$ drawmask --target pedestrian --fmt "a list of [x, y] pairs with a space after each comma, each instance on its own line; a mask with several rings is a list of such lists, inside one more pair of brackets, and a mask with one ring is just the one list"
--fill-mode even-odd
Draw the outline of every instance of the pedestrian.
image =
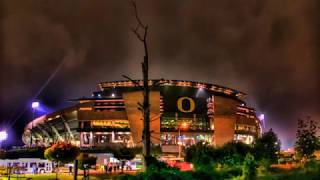
[[71, 166], [69, 166], [69, 174], [72, 174], [72, 171], [73, 167]]
[[37, 169], [36, 164], [33, 164], [32, 166], [33, 174], [36, 174], [37, 172], [36, 173]]
[[104, 165], [104, 169], [106, 174], [108, 173], [108, 164], [106, 165]]
[[117, 163], [117, 168], [118, 172], [120, 169], [120, 165], [121, 164]]
[[108, 170], [111, 175], [112, 172], [112, 165], [110, 163], [109, 166]]

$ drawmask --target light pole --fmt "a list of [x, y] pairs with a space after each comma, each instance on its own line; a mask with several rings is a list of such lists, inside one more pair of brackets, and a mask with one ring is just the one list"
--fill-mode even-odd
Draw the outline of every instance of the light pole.
[[181, 129], [185, 129], [189, 126], [188, 125], [185, 121], [184, 123], [181, 123], [183, 124], [179, 126], [178, 131], [178, 137], [180, 138], [180, 142], [178, 142], [179, 152], [178, 158], [179, 157], [180, 159], [181, 155], [181, 143], [182, 145], [181, 136]]
[[31, 123], [30, 136], [30, 147], [32, 147], [32, 139], [33, 141], [32, 136], [32, 132], [33, 126], [34, 116], [36, 108], [38, 108], [40, 104], [39, 102], [35, 101], [36, 102], [32, 102], [32, 119]]

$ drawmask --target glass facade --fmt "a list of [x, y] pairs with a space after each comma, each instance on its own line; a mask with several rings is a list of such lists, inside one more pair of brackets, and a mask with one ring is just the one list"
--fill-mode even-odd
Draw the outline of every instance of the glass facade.
[[164, 132], [168, 132], [180, 130], [187, 131], [199, 132], [206, 131], [210, 130], [210, 123], [207, 117], [197, 117], [196, 115], [193, 117], [185, 117], [169, 116], [165, 116], [161, 117], [161, 123], [160, 121], [161, 131]]
[[126, 144], [127, 143], [130, 141], [130, 132], [89, 132], [85, 133], [81, 133], [81, 139], [82, 145], [87, 146], [97, 146], [110, 143], [122, 143]]
[[242, 142], [248, 144], [252, 144], [254, 140], [254, 136], [245, 134], [235, 134], [234, 137], [234, 141], [237, 141]]
[[201, 142], [206, 142], [211, 143], [212, 139], [212, 135], [207, 134], [191, 133], [185, 134], [181, 133], [179, 137], [179, 134], [166, 132], [161, 134], [161, 145], [176, 145], [189, 146], [197, 143], [203, 141]]

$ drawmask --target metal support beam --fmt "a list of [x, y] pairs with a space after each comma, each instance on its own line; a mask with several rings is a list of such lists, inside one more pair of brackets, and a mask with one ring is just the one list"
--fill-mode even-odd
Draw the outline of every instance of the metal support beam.
[[58, 131], [54, 126], [51, 126], [51, 127], [53, 131], [56, 135], [56, 136], [59, 138], [57, 139], [62, 141], [63, 140]]
[[63, 116], [62, 114], [61, 119], [63, 120], [64, 126], [67, 131], [69, 134], [69, 135], [72, 139], [73, 140], [74, 140], [74, 136], [71, 131], [70, 127], [67, 122], [67, 121]]

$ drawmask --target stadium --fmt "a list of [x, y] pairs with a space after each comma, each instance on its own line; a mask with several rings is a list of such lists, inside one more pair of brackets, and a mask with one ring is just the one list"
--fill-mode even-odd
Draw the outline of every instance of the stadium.
[[[262, 130], [260, 121], [257, 117], [254, 109], [247, 106], [244, 100], [246, 94], [233, 89], [217, 85], [191, 81], [171, 80], [150, 80], [149, 85], [151, 89], [150, 94], [150, 112], [151, 122], [150, 127], [152, 144], [160, 145], [163, 152], [172, 153], [176, 153], [180, 152], [180, 146], [186, 147], [201, 141], [204, 141], [216, 146], [222, 145], [230, 141], [240, 141], [249, 144], [251, 144], [255, 138], [261, 135]], [[136, 84], [130, 81], [123, 81], [105, 82], [99, 83], [100, 91], [93, 93], [91, 97], [86, 97], [70, 100], [75, 103], [73, 106], [36, 118], [26, 125], [22, 139], [26, 145], [37, 146], [46, 146], [59, 140], [66, 141], [70, 141], [82, 148], [95, 148], [119, 144], [124, 144], [129, 147], [142, 145], [143, 116], [138, 104], [143, 102], [143, 93], [141, 88], [143, 81], [138, 79]]]

